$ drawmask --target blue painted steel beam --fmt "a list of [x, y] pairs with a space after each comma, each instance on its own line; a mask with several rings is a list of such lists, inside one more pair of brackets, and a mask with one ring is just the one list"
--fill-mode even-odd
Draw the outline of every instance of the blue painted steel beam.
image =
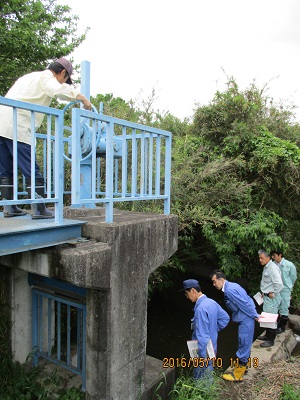
[[62, 224], [55, 224], [55, 222], [50, 222], [46, 220], [32, 220], [29, 218], [17, 217], [8, 219], [4, 218], [1, 219], [0, 234], [0, 256], [53, 246], [65, 243], [69, 241], [81, 239], [81, 226], [86, 222], [69, 220], [64, 220]]
[[67, 282], [60, 280], [47, 277], [32, 273], [28, 273], [28, 282], [29, 286], [47, 286], [50, 290], [57, 291], [68, 292], [71, 294], [83, 297], [84, 298], [86, 297], [87, 289], [83, 287], [76, 286]]

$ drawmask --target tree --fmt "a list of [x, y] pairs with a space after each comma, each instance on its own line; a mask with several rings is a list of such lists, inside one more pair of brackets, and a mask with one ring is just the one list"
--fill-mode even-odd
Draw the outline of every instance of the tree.
[[[257, 250], [263, 247], [269, 250], [281, 248], [293, 254], [292, 259], [299, 258], [299, 225], [300, 175], [299, 171], [300, 157], [300, 150], [298, 146], [300, 135], [300, 126], [293, 122], [292, 112], [280, 107], [276, 107], [263, 91], [252, 85], [246, 91], [241, 91], [234, 80], [230, 80], [224, 93], [217, 92], [211, 103], [196, 110], [193, 123], [185, 136], [174, 136], [173, 156], [172, 212], [180, 216], [180, 256], [184, 261], [188, 257], [210, 260], [212, 264], [221, 268], [231, 276], [241, 276], [253, 279], [257, 257]], [[261, 271], [257, 270], [256, 276], [260, 277]]]
[[7, 0], [0, 3], [0, 95], [4, 95], [18, 77], [35, 70], [41, 70], [46, 68], [50, 61], [60, 57], [69, 55], [72, 51], [82, 43], [86, 35], [87, 29], [84, 34], [77, 35], [77, 26], [78, 16], [72, 15], [70, 7], [56, 4], [56, 0]]
[[94, 97], [91, 97], [91, 102], [96, 106], [97, 110], [102, 102], [103, 106], [103, 113], [106, 115], [112, 116], [117, 118], [124, 119], [134, 122], [139, 122], [140, 113], [137, 111], [133, 101], [126, 102], [125, 100], [119, 97], [114, 97], [112, 93], [104, 94], [98, 94]]

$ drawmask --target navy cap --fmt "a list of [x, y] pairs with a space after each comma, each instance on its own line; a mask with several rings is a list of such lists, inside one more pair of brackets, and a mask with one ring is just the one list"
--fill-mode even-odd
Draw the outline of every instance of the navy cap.
[[196, 286], [200, 286], [199, 282], [197, 280], [193, 279], [189, 279], [184, 281], [183, 282], [183, 289], [179, 290], [182, 291], [187, 290], [193, 288], [198, 287]]

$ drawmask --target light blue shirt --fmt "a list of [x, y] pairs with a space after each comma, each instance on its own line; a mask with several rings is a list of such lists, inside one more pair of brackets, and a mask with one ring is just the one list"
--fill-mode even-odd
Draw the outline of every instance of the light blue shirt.
[[264, 266], [264, 267], [262, 275], [262, 279], [260, 285], [260, 289], [262, 293], [268, 293], [272, 292], [276, 294], [281, 292], [282, 288], [283, 288], [283, 284], [279, 267], [271, 260]]
[[281, 261], [279, 264], [282, 279], [284, 287], [289, 288], [291, 291], [297, 278], [297, 271], [295, 266], [292, 262], [287, 260], [283, 257]]

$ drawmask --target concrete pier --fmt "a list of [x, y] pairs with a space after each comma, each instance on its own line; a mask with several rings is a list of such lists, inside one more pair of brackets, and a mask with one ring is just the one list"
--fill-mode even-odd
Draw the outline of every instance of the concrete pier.
[[[65, 209], [65, 217], [86, 222], [82, 228], [82, 236], [88, 240], [49, 248], [4, 256], [0, 258], [0, 268], [10, 285], [10, 291], [8, 298], [10, 303], [12, 327], [11, 340], [14, 359], [24, 363], [27, 356], [32, 350], [31, 339], [32, 331], [30, 287], [27, 282], [28, 272], [64, 281], [87, 289], [86, 304], [87, 313], [86, 328], [87, 337], [86, 344], [86, 398], [96, 400], [148, 400], [147, 393], [151, 394], [151, 372], [156, 361], [146, 362], [147, 320], [147, 292], [149, 275], [166, 261], [177, 249], [177, 239], [178, 229], [176, 216], [114, 211], [114, 223], [109, 224], [105, 223], [103, 208], [89, 209], [70, 209]], [[152, 374], [154, 386], [162, 377], [156, 363], [155, 368], [160, 374]], [[169, 386], [174, 382], [174, 370], [168, 372]], [[149, 377], [145, 376], [148, 369]]]

